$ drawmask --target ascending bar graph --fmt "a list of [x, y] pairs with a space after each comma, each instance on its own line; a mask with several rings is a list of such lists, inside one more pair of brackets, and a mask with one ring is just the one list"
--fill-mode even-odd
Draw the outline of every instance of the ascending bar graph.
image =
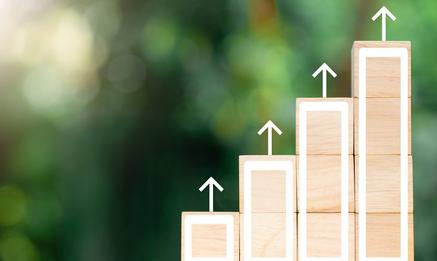
[[413, 169], [411, 149], [411, 43], [406, 41], [386, 41], [386, 18], [397, 19], [384, 6], [373, 17], [374, 22], [382, 16], [382, 41], [355, 41], [352, 47], [352, 97], [327, 97], [328, 77], [337, 77], [336, 72], [324, 62], [313, 74], [314, 79], [320, 75], [322, 84], [321, 98], [296, 98], [296, 155], [274, 155], [273, 138], [284, 133], [270, 120], [259, 129], [257, 134], [267, 138], [267, 155], [245, 155], [239, 157], [239, 212], [214, 212], [214, 193], [226, 193], [225, 189], [212, 177], [199, 186], [200, 193], [209, 192], [209, 212], [183, 212], [181, 222], [181, 260], [188, 261], [401, 261], [414, 261], [413, 196]]

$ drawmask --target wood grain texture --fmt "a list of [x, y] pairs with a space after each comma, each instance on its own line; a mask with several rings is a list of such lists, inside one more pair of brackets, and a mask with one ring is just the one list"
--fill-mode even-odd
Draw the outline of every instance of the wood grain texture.
[[[366, 97], [378, 97], [383, 98], [392, 97], [400, 97], [400, 58], [374, 57], [366, 59], [366, 65], [367, 69], [366, 76]], [[408, 52], [408, 96], [411, 97], [411, 42], [407, 41], [357, 41], [353, 43], [352, 52], [352, 93], [353, 97], [358, 97], [359, 70], [359, 50], [362, 48], [406, 48]]]
[[[308, 257], [341, 257], [341, 213], [309, 213], [307, 216], [307, 253]], [[355, 260], [355, 214], [350, 212], [349, 217], [349, 260]]]
[[[400, 184], [400, 155], [367, 155], [366, 174], [366, 208], [368, 213], [400, 213], [400, 199], [401, 195]], [[409, 156], [408, 161], [408, 185], [409, 189], [408, 194], [408, 209], [409, 213], [413, 213], [413, 169], [412, 156]], [[356, 201], [356, 211], [358, 214], [359, 194], [359, 156], [355, 156], [355, 161], [355, 189], [356, 193], [355, 197]]]
[[[400, 257], [400, 214], [368, 214], [366, 217], [366, 242], [367, 248], [366, 253], [367, 257], [382, 257], [386, 258], [393, 257]], [[409, 214], [409, 228], [408, 235], [409, 233], [408, 246], [408, 261], [414, 261], [414, 229], [413, 214]], [[359, 229], [358, 215], [356, 215], [356, 221], [357, 225], [356, 230], [357, 237], [356, 244], [357, 261], [359, 261], [358, 252], [359, 254], [359, 235], [358, 237]]]
[[[244, 250], [244, 240], [252, 240], [251, 241], [252, 249], [250, 257], [262, 257], [264, 258], [285, 257], [286, 251], [285, 225], [286, 219], [285, 213], [252, 213], [252, 239], [246, 239], [244, 236], [244, 214], [240, 214], [241, 221], [240, 232], [240, 247], [241, 251], [240, 258], [242, 261], [248, 253]], [[296, 260], [296, 250], [297, 246], [296, 233], [296, 213], [292, 213], [292, 223], [294, 232], [292, 236], [293, 260]]]
[[[307, 112], [307, 155], [322, 154], [320, 155], [332, 154], [341, 154], [341, 112], [312, 111], [314, 112]], [[349, 111], [348, 119], [349, 137], [349, 146], [348, 148], [349, 154], [353, 154], [353, 98], [296, 98], [296, 154], [299, 155], [300, 143], [299, 139], [300, 131], [300, 105], [305, 102], [334, 102], [343, 101], [348, 103]]]
[[219, 224], [196, 224], [192, 226], [192, 251], [193, 257], [221, 257], [226, 256], [226, 224], [217, 225]]
[[[222, 224], [192, 224], [192, 253], [193, 257], [222, 257], [226, 256], [226, 244], [227, 240], [226, 235], [226, 225]], [[239, 212], [182, 212], [181, 221], [181, 261], [185, 260], [184, 252], [185, 248], [185, 242], [184, 238], [185, 234], [185, 217], [192, 215], [205, 215], [209, 216], [214, 215], [229, 215], [233, 217], [234, 223], [234, 259], [232, 260], [238, 261], [240, 252], [239, 245], [240, 221]]]
[[[400, 154], [400, 98], [366, 98], [366, 108], [367, 112], [366, 117], [366, 134], [367, 154]], [[359, 111], [358, 98], [355, 98], [354, 103], [354, 111], [355, 115], [354, 120], [354, 129], [355, 139], [354, 154], [359, 155]], [[408, 150], [408, 154], [411, 154], [411, 99], [408, 99]]]
[[[273, 171], [261, 171], [257, 170], [252, 172], [252, 190], [251, 194], [252, 204], [252, 213], [285, 213], [286, 200], [285, 171], [271, 170]], [[296, 212], [296, 169], [295, 156], [280, 156], [276, 155], [270, 156], [265, 155], [261, 156], [239, 156], [239, 191], [240, 213], [244, 213], [244, 163], [251, 161], [285, 161], [290, 162], [290, 168], [292, 168], [292, 185], [291, 183], [292, 191], [292, 205], [291, 207], [293, 212]]]
[[[309, 155], [307, 158], [307, 212], [341, 212], [341, 155]], [[349, 155], [349, 195], [349, 212], [353, 213], [355, 210], [354, 175], [354, 163], [353, 156]], [[299, 172], [299, 156], [297, 156], [298, 170]], [[298, 212], [300, 212], [299, 207], [299, 193], [298, 196]], [[298, 173], [298, 192], [300, 182]]]

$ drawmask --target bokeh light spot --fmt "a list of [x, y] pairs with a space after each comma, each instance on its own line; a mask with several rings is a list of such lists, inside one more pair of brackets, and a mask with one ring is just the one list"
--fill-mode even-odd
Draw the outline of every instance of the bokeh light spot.
[[26, 214], [26, 197], [22, 191], [14, 186], [4, 186], [0, 188], [0, 225], [7, 226], [15, 225], [22, 221]]
[[57, 24], [52, 44], [56, 60], [63, 66], [69, 69], [84, 70], [93, 68], [92, 55], [92, 47], [93, 39], [90, 28], [85, 19], [73, 11], [69, 10], [61, 13]]
[[60, 71], [55, 68], [47, 66], [48, 67], [43, 67], [37, 68], [31, 72], [26, 78], [23, 88], [24, 96], [33, 107], [41, 109], [50, 109], [57, 106], [62, 106], [69, 91], [71, 91], [70, 84], [64, 80]]
[[178, 29], [175, 22], [168, 18], [162, 17], [151, 18], [144, 28], [143, 33], [143, 39], [144, 49], [145, 55], [149, 58], [154, 61], [159, 61], [167, 58], [174, 49], [176, 42], [178, 33]]
[[12, 233], [5, 236], [1, 239], [0, 244], [0, 256], [2, 261], [35, 261], [39, 260], [39, 255], [38, 251], [30, 240], [26, 236], [19, 234]]

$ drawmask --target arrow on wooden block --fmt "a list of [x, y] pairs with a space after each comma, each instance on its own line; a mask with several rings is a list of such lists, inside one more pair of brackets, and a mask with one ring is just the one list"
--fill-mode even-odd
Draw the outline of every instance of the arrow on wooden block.
[[208, 185], [209, 189], [209, 211], [212, 212], [213, 212], [213, 194], [214, 186], [221, 192], [224, 190], [222, 186], [216, 182], [214, 178], [210, 177], [198, 190], [202, 192]]
[[396, 18], [384, 5], [383, 7], [379, 9], [379, 10], [372, 18], [373, 21], [376, 21], [377, 18], [381, 16], [382, 22], [382, 41], [386, 41], [386, 19], [387, 15], [393, 22], [394, 20], [395, 22]]
[[324, 72], [322, 73], [323, 81], [323, 98], [326, 98], [327, 96], [327, 72], [329, 72], [334, 78], [338, 76], [337, 75], [326, 63], [324, 63], [312, 74], [313, 78], [317, 77], [320, 73], [320, 72]]
[[272, 155], [272, 130], [274, 130], [277, 134], [281, 135], [282, 133], [282, 131], [270, 120], [258, 131], [258, 135], [260, 135], [265, 132], [266, 128], [268, 131], [268, 155]]

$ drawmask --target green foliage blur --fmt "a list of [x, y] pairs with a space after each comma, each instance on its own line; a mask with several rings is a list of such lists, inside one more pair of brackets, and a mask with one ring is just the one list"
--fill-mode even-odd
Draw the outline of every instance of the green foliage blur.
[[321, 97], [321, 80], [310, 77], [322, 62], [327, 62], [339, 75], [328, 82], [328, 96], [350, 96], [350, 49], [354, 40], [379, 40], [381, 24], [370, 19], [382, 5], [386, 5], [398, 18], [396, 22], [388, 21], [388, 40], [412, 40], [414, 189], [415, 205], [415, 256], [417, 261], [437, 260], [437, 85], [437, 67], [435, 51], [437, 39], [437, 0], [374, 1], [370, 0], [229, 0], [210, 1], [200, 0], [30, 0], [24, 1], [0, 0], [0, 261], [71, 260], [176, 260], [180, 259], [180, 213], [184, 210], [208, 210], [207, 193], [198, 193], [198, 187], [212, 175], [226, 188], [215, 196], [215, 210], [238, 211], [238, 156], [242, 154], [266, 154], [266, 137], [259, 137], [256, 132], [269, 119], [273, 120], [285, 133], [274, 138], [274, 154], [294, 154], [295, 97]]

